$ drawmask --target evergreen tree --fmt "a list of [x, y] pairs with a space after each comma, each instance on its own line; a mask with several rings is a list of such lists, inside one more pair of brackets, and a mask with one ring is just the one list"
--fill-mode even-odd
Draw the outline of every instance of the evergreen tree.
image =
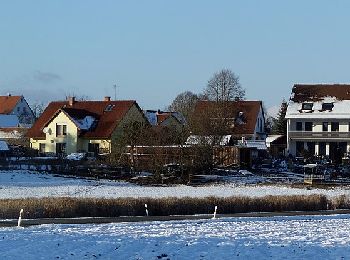
[[286, 135], [287, 133], [287, 120], [285, 117], [287, 109], [287, 102], [283, 99], [281, 106], [276, 119], [273, 120], [273, 122], [272, 133], [275, 134]]

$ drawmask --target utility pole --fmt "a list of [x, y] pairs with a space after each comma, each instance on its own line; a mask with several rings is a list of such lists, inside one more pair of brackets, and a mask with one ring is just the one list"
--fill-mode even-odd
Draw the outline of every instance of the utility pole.
[[116, 100], [117, 90], [117, 85], [115, 84], [113, 85], [114, 89], [114, 100]]
[[117, 100], [117, 88], [120, 88], [120, 86], [118, 86], [115, 84], [113, 85], [114, 91], [114, 100]]

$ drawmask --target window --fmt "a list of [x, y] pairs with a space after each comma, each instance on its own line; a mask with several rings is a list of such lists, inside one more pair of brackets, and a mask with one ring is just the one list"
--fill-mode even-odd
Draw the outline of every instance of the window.
[[339, 130], [339, 122], [331, 122], [331, 131], [334, 132], [338, 132]]
[[[322, 131], [327, 132], [328, 130], [328, 122], [323, 122], [322, 125]], [[349, 125], [350, 127], [350, 122]]]
[[106, 112], [111, 111], [113, 110], [111, 109], [113, 109], [115, 105], [112, 104], [108, 104], [104, 111], [108, 111]]
[[17, 107], [17, 112], [20, 112], [20, 107]]
[[305, 122], [305, 131], [312, 131], [312, 126], [313, 126], [312, 122]]
[[298, 131], [302, 131], [302, 122], [296, 122], [296, 130]]
[[39, 146], [39, 152], [40, 154], [44, 154], [45, 152], [45, 144], [44, 143], [40, 143]]
[[59, 156], [65, 155], [66, 153], [66, 143], [56, 143], [56, 154]]
[[63, 125], [57, 124], [56, 127], [56, 137], [61, 136], [66, 136], [67, 134], [67, 125]]
[[322, 110], [327, 110], [331, 111], [332, 110], [334, 106], [333, 103], [323, 103], [322, 106]]
[[313, 103], [303, 103], [302, 106], [302, 110], [312, 110], [313, 106]]

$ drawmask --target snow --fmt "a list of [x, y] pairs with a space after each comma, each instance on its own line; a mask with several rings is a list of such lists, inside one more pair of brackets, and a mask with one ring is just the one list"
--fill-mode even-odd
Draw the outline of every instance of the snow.
[[143, 110], [144, 114], [148, 120], [151, 125], [157, 125], [157, 111], [149, 110], [144, 110], [144, 112]]
[[78, 128], [82, 130], [89, 130], [91, 128], [95, 121], [95, 118], [91, 116], [87, 116], [82, 119], [73, 118], [74, 121]]
[[[213, 143], [218, 143], [221, 145], [226, 145], [230, 142], [232, 135], [215, 136], [211, 135], [207, 136], [195, 135], [190, 135], [187, 139], [185, 143], [188, 145], [193, 145], [206, 144], [210, 145]], [[218, 140], [219, 139], [221, 140]]]
[[[11, 198], [23, 198], [34, 197], [38, 198], [47, 197], [62, 197], [66, 196], [75, 197], [120, 198], [135, 197], [133, 198], [146, 197], [154, 198], [175, 197], [179, 198], [188, 197], [197, 197], [201, 198], [210, 196], [223, 197], [237, 196], [260, 197], [271, 195], [304, 195], [323, 194], [330, 198], [336, 197], [342, 195], [350, 196], [350, 187], [344, 187], [324, 189], [319, 189], [293, 188], [287, 185], [256, 185], [254, 180], [255, 176], [251, 179], [247, 176], [239, 178], [240, 184], [231, 183], [215, 184], [203, 186], [193, 186], [179, 185], [162, 187], [146, 186], [141, 186], [130, 183], [118, 181], [87, 179], [58, 177], [50, 174], [46, 174], [23, 170], [19, 171], [0, 171], [0, 199]], [[254, 184], [247, 184], [252, 181]]]
[[[289, 102], [286, 114], [286, 118], [321, 118], [319, 119], [326, 118], [335, 118], [350, 119], [350, 100], [339, 100], [334, 97], [325, 97], [320, 101], [314, 102], [310, 101], [310, 103], [313, 103], [313, 109], [312, 113], [306, 110], [305, 113], [301, 113], [298, 111], [302, 109], [302, 103], [299, 103], [291, 101]], [[326, 110], [321, 112], [323, 103], [332, 103], [335, 105], [331, 111]]]
[[1, 141], [0, 139], [0, 151], [9, 151], [9, 149], [8, 145], [5, 141]]
[[78, 161], [84, 159], [84, 158], [86, 154], [84, 153], [72, 153], [68, 155], [67, 155], [66, 159], [69, 160], [73, 160]]
[[17, 116], [18, 115], [10, 115], [0, 114], [0, 127], [5, 128], [14, 127], [18, 127], [19, 125], [19, 120]]
[[279, 138], [280, 138], [284, 135], [270, 135], [266, 137], [266, 145], [269, 149], [270, 147], [272, 142], [273, 142]]
[[3, 131], [5, 130], [0, 129], [0, 139], [18, 139], [23, 138], [24, 134], [17, 130], [7, 131]]
[[240, 141], [239, 140], [239, 144], [249, 148], [255, 148], [259, 150], [267, 150], [267, 146], [265, 141], [263, 140], [245, 140], [244, 142]]
[[227, 218], [211, 220], [174, 221], [164, 222], [150, 222], [72, 225], [48, 225], [34, 226], [27, 228], [0, 228], [0, 250], [2, 259], [159, 259], [284, 259], [347, 259], [350, 252], [350, 215], [335, 215], [331, 216], [266, 217], [262, 218]]

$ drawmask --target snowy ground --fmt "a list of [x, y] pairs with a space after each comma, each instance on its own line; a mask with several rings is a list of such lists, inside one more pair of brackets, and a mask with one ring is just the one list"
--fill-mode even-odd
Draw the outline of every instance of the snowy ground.
[[212, 220], [133, 223], [120, 223], [93, 225], [50, 225], [34, 226], [27, 228], [0, 228], [0, 245], [1, 259], [348, 259], [350, 252], [350, 215], [336, 215], [334, 216], [311, 216], [260, 218], [229, 218]]
[[221, 184], [195, 187], [182, 185], [167, 187], [152, 187], [138, 186], [134, 184], [104, 180], [93, 180], [57, 177], [49, 174], [35, 173], [27, 171], [0, 171], [0, 198], [52, 197], [60, 197], [64, 196], [79, 197], [103, 197], [107, 198], [126, 197], [149, 197], [153, 198], [168, 197], [200, 197], [215, 196], [219, 197], [240, 196], [260, 197], [268, 195], [300, 195], [323, 194], [332, 197], [344, 194], [350, 196], [350, 187], [342, 187], [330, 189], [315, 189], [309, 190], [305, 188], [292, 188], [287, 185], [251, 185]]

